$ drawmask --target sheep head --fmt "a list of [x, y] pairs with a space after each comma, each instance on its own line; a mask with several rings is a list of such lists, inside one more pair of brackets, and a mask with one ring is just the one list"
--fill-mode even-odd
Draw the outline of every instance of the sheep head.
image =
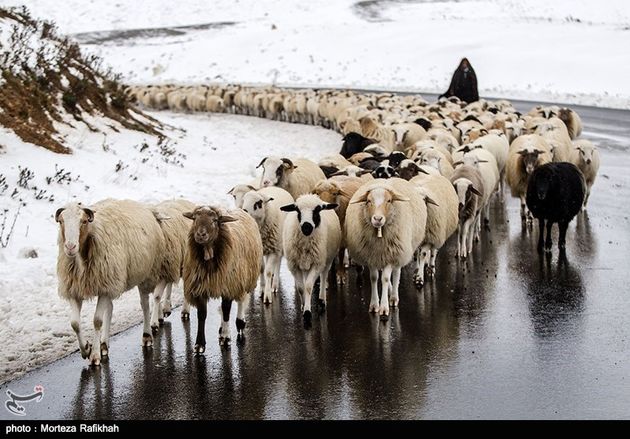
[[286, 212], [296, 212], [301, 231], [304, 236], [310, 236], [319, 226], [321, 222], [321, 211], [326, 210], [332, 210], [339, 206], [335, 203], [326, 203], [317, 196], [313, 194], [306, 194], [299, 197], [295, 203], [289, 204], [281, 207], [280, 210]]
[[261, 180], [261, 187], [277, 186], [281, 186], [284, 180], [293, 170], [297, 168], [290, 159], [270, 156], [263, 159], [257, 167], [263, 167], [263, 174]]
[[522, 159], [522, 165], [528, 176], [541, 164], [539, 161], [539, 156], [545, 152], [536, 149], [530, 150], [529, 149], [519, 150], [518, 153]]
[[85, 244], [89, 234], [89, 225], [93, 222], [95, 214], [94, 210], [83, 206], [79, 203], [72, 203], [57, 210], [55, 214], [55, 219], [60, 225], [60, 232], [59, 245], [63, 245], [63, 250], [67, 257], [73, 258], [85, 248]]
[[274, 198], [259, 192], [255, 191], [249, 191], [243, 198], [242, 209], [247, 213], [260, 225], [264, 221], [267, 203], [275, 199]]
[[363, 194], [350, 204], [364, 203], [364, 214], [366, 218], [372, 226], [377, 229], [380, 235], [382, 227], [384, 227], [392, 213], [391, 209], [394, 202], [408, 202], [410, 199], [390, 188], [384, 187], [376, 187]]
[[213, 247], [219, 236], [222, 225], [226, 223], [236, 221], [236, 218], [223, 214], [220, 208], [208, 206], [198, 206], [191, 212], [185, 212], [182, 216], [194, 220], [189, 233], [189, 240], [193, 240], [197, 244], [204, 247], [204, 260], [208, 260], [214, 257]]

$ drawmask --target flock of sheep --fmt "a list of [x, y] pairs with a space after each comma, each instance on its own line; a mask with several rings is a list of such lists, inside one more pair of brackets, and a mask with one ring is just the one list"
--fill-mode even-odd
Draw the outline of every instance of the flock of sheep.
[[[247, 299], [258, 283], [263, 302], [270, 303], [278, 290], [280, 262], [284, 256], [301, 297], [304, 323], [311, 322], [311, 295], [319, 278], [318, 306], [325, 308], [329, 272], [334, 263], [337, 283], [344, 283], [351, 263], [368, 268], [371, 282], [370, 310], [385, 319], [399, 303], [398, 289], [402, 268], [415, 260], [414, 280], [419, 287], [435, 275], [438, 250], [457, 231], [457, 258], [467, 259], [489, 220], [489, 206], [495, 197], [503, 203], [504, 183], [521, 202], [522, 222], [530, 224], [534, 216], [540, 221], [540, 249], [551, 250], [551, 224], [558, 222], [560, 230], [559, 248], [563, 249], [567, 224], [586, 204], [600, 164], [598, 150], [590, 141], [578, 138], [583, 128], [577, 112], [567, 108], [539, 106], [522, 115], [507, 101], [480, 101], [468, 104], [453, 97], [430, 103], [418, 96], [331, 90], [300, 90], [229, 85], [185, 87], [164, 85], [127, 88], [127, 94], [147, 108], [243, 114], [290, 122], [315, 124], [339, 131], [344, 135], [340, 153], [323, 158], [317, 163], [300, 157], [263, 157], [259, 164], [261, 177], [229, 189], [237, 208], [229, 211], [213, 205], [196, 206], [185, 200], [169, 200], [154, 206], [127, 200], [105, 200], [88, 207], [74, 203], [58, 210], [55, 217], [60, 224], [58, 268], [60, 294], [72, 303], [72, 326], [77, 335], [82, 355], [96, 365], [107, 352], [113, 298], [138, 285], [144, 317], [143, 344], [149, 347], [162, 319], [171, 313], [171, 287], [183, 277], [185, 304], [181, 317], [188, 318], [190, 304], [198, 309], [198, 327], [195, 352], [205, 351], [205, 325], [208, 298], [221, 298], [222, 321], [219, 342], [230, 342], [229, 316], [233, 300], [238, 306], [236, 325], [240, 337], [244, 329]], [[94, 343], [86, 342], [79, 325], [82, 299], [98, 297], [94, 320]], [[546, 220], [547, 240], [542, 239]], [[152, 311], [148, 300], [154, 293]]]

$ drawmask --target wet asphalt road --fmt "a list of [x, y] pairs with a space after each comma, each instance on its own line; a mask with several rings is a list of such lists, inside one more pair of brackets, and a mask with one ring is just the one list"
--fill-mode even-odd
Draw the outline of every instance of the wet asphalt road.
[[[39, 383], [46, 389], [43, 401], [26, 403], [27, 419], [41, 418], [54, 419], [253, 419], [548, 418], [630, 418], [630, 275], [627, 262], [630, 251], [630, 156], [630, 112], [577, 107], [585, 125], [584, 137], [597, 141], [604, 161], [593, 192], [589, 213], [578, 218], [569, 228], [566, 259], [559, 258], [556, 247], [550, 259], [535, 253], [537, 231], [521, 228], [517, 201], [508, 197], [506, 205], [494, 201], [491, 228], [466, 264], [455, 260], [453, 238], [439, 255], [437, 278], [419, 291], [412, 285], [410, 269], [403, 270], [400, 309], [393, 311], [387, 323], [368, 313], [369, 282], [366, 277], [361, 288], [353, 270], [348, 285], [329, 292], [326, 312], [314, 315], [312, 328], [304, 329], [292, 280], [283, 265], [281, 291], [271, 307], [264, 307], [257, 297], [251, 300], [245, 341], [226, 349], [218, 346], [219, 302], [210, 305], [207, 328], [208, 347], [204, 356], [192, 355], [196, 324], [194, 311], [191, 322], [181, 322], [178, 308], [163, 327], [152, 350], [140, 348], [140, 325], [113, 337], [109, 363], [90, 369], [77, 352], [0, 387], [3, 399], [7, 388], [26, 395]], [[0, 419], [15, 419], [5, 411], [0, 409]], [[532, 103], [516, 103], [522, 109], [530, 108]]]

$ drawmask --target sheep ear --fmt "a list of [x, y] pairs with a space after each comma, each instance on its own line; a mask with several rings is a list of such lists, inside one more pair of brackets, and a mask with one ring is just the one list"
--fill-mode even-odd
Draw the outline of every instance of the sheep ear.
[[464, 163], [461, 161], [457, 161], [453, 163], [452, 166], [455, 167], [459, 165], [461, 165]]
[[392, 201], [400, 201], [405, 202], [410, 201], [410, 199], [395, 191], [393, 191], [391, 192], [392, 196]]
[[281, 205], [280, 210], [286, 212], [290, 212], [297, 211], [297, 206], [294, 204], [290, 204], [288, 205], [282, 206]]
[[267, 203], [274, 200], [274, 198], [272, 197], [267, 197], [264, 199], [264, 203]]
[[264, 162], [268, 159], [267, 158], [266, 156], [265, 158], [263, 158], [259, 164], [258, 164], [256, 168], [261, 168], [259, 167], [263, 166]]
[[221, 224], [225, 223], [234, 222], [238, 220], [238, 219], [229, 215], [222, 215], [219, 217], [219, 221]]
[[330, 175], [330, 177], [345, 175], [348, 175], [344, 173], [346, 172], [344, 171], [338, 171]]
[[367, 200], [368, 194], [367, 192], [365, 193], [357, 199], [349, 203], [352, 204], [365, 203]]
[[297, 167], [298, 166], [295, 166], [291, 160], [287, 158], [282, 158], [282, 162], [283, 162], [282, 166], [288, 169], [293, 169]]
[[194, 220], [195, 216], [194, 212], [185, 212], [184, 211], [183, 216], [189, 219]]
[[153, 211], [154, 216], [158, 222], [166, 221], [171, 219], [172, 218], [163, 212], [157, 211]]
[[357, 176], [360, 176], [371, 173], [371, 171], [367, 169], [363, 169], [365, 170], [362, 170], [358, 172], [357, 171]]
[[57, 209], [56, 213], [55, 214], [55, 220], [56, 222], [60, 222], [60, 217], [61, 213], [66, 209], [62, 207], [62, 208]]
[[88, 218], [88, 222], [93, 222], [94, 218], [94, 211], [91, 209], [87, 208], [83, 208], [83, 211], [87, 214]]
[[469, 188], [470, 191], [478, 196], [482, 196], [482, 195], [474, 186], [470, 185]]
[[480, 159], [479, 158], [478, 163], [488, 163], [488, 160]]
[[332, 210], [338, 207], [338, 204], [336, 203], [327, 203], [329, 204], [325, 204], [321, 206], [320, 206], [322, 210]]
[[235, 187], [232, 187], [227, 193], [228, 195], [232, 195], [233, 197], [234, 193]]
[[429, 172], [428, 172], [424, 169], [416, 165], [417, 169], [420, 173], [423, 173], [427, 175], [430, 175]]
[[427, 204], [431, 204], [436, 206], [439, 207], [439, 204], [430, 197], [429, 196], [425, 196], [425, 201]]
[[516, 153], [522, 156], [527, 155], [528, 153], [528, 151], [526, 150], [521, 150]]

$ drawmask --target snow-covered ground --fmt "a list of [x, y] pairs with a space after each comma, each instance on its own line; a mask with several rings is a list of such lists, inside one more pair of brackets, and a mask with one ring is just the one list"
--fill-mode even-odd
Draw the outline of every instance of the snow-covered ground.
[[28, 5], [34, 16], [55, 19], [62, 32], [74, 34], [131, 82], [218, 82], [276, 83], [282, 85], [310, 85], [417, 91], [434, 93], [444, 91], [461, 57], [469, 57], [476, 71], [481, 95], [624, 108], [630, 108], [630, 64], [627, 57], [630, 44], [630, 3], [626, 0], [499, 0], [440, 1], [386, 0], [322, 0], [296, 1], [262, 0], [190, 0], [174, 2], [163, 0], [121, 0], [114, 2], [103, 0], [2, 0], [5, 5]]
[[[0, 383], [60, 357], [77, 349], [75, 336], [69, 325], [69, 307], [57, 294], [56, 262], [57, 254], [57, 225], [54, 220], [54, 210], [73, 199], [88, 204], [107, 197], [128, 198], [151, 202], [181, 196], [200, 203], [213, 203], [231, 207], [232, 201], [226, 192], [235, 184], [249, 182], [255, 175], [255, 167], [263, 156], [274, 154], [300, 156], [316, 159], [338, 150], [341, 138], [337, 133], [317, 127], [287, 124], [242, 116], [154, 113], [163, 122], [186, 130], [175, 129], [168, 132], [172, 140], [162, 151], [153, 137], [125, 130], [107, 135], [92, 133], [82, 124], [75, 130], [59, 128], [68, 135], [67, 144], [74, 149], [74, 155], [59, 155], [21, 141], [12, 133], [0, 128], [0, 143], [6, 147], [6, 153], [0, 153], [0, 178], [5, 177], [8, 188], [3, 191], [0, 184], [0, 214], [8, 208], [4, 239], [22, 198], [26, 205], [22, 206], [8, 246], [0, 251]], [[142, 320], [138, 294], [134, 289], [114, 303], [113, 331], [117, 333]], [[28, 189], [17, 186], [21, 168], [31, 170], [35, 176], [27, 183]], [[89, 303], [83, 309], [83, 325], [89, 332], [95, 303]], [[52, 177], [62, 168], [72, 182], [46, 182], [46, 177]], [[46, 199], [35, 200], [35, 193], [42, 188]], [[181, 302], [181, 288], [174, 293], [177, 304]], [[27, 258], [33, 249], [38, 258]], [[167, 152], [172, 148], [178, 151], [172, 155]], [[11, 198], [14, 188], [20, 193]]]

